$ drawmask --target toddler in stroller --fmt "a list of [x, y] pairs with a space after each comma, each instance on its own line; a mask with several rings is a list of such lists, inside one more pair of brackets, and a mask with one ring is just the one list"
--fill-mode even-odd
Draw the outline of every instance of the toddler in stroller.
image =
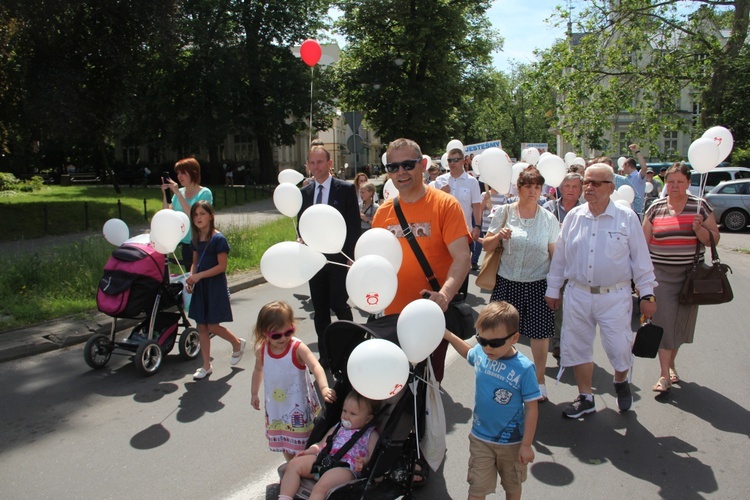
[[[424, 431], [427, 362], [412, 366], [408, 381], [400, 392], [390, 399], [380, 402], [382, 406], [379, 411], [365, 410], [367, 414], [374, 414], [370, 421], [375, 428], [370, 437], [377, 442], [373, 449], [368, 449], [368, 459], [361, 461], [361, 471], [350, 468], [337, 471], [339, 479], [343, 474], [348, 482], [325, 487], [327, 495], [317, 496], [312, 481], [306, 478], [301, 479], [301, 487], [295, 492], [293, 488], [286, 489], [286, 484], [299, 484], [301, 475], [295, 474], [287, 481], [285, 475], [292, 463], [282, 465], [279, 469], [282, 480], [281, 498], [311, 498], [342, 499], [363, 498], [394, 499], [400, 497], [408, 498], [414, 488], [423, 482], [416, 482], [414, 478], [425, 479], [428, 467], [419, 457], [418, 442]], [[319, 417], [308, 442], [309, 451], [314, 454], [329, 433], [335, 432], [340, 420], [350, 420], [343, 404], [350, 401], [349, 395], [354, 393], [346, 371], [350, 354], [360, 343], [373, 338], [381, 338], [398, 344], [396, 328], [398, 315], [390, 315], [362, 324], [343, 320], [332, 323], [327, 329], [323, 339], [326, 343], [331, 373], [336, 381], [334, 389], [339, 398], [334, 402], [326, 405], [325, 417]], [[308, 470], [312, 470], [312, 457], [304, 456]], [[320, 462], [326, 456], [330, 457], [328, 462], [333, 463], [335, 458], [326, 453], [321, 453]]]
[[367, 399], [352, 390], [344, 401], [340, 423], [330, 429], [322, 440], [301, 452], [289, 462], [281, 483], [279, 500], [291, 500], [299, 487], [301, 477], [315, 478], [317, 480], [309, 499], [323, 499], [334, 486], [344, 484], [360, 476], [364, 466], [369, 462], [378, 440], [378, 433], [374, 428], [372, 420], [379, 406], [378, 402]]

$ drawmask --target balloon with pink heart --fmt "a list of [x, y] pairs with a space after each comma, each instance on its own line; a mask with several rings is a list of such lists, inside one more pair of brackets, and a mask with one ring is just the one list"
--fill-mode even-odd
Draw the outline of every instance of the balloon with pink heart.
[[384, 339], [369, 339], [356, 346], [352, 351], [347, 362], [347, 374], [353, 388], [362, 395], [370, 399], [377, 400], [387, 399], [397, 394], [405, 387], [409, 374], [409, 362], [405, 353], [396, 344]]
[[732, 151], [734, 142], [732, 133], [724, 127], [720, 126], [715, 126], [710, 128], [703, 133], [702, 138], [706, 138], [715, 142], [718, 147], [719, 151], [718, 161], [717, 164], [720, 163], [726, 159]]

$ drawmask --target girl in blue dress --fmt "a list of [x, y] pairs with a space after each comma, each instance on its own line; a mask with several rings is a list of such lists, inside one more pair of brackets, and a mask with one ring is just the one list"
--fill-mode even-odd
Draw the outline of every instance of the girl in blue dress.
[[225, 237], [215, 229], [213, 206], [205, 200], [198, 200], [191, 208], [191, 218], [193, 257], [193, 263], [190, 270], [191, 274], [187, 279], [187, 292], [193, 294], [188, 316], [196, 322], [199, 333], [203, 366], [195, 372], [194, 379], [201, 380], [212, 373], [210, 350], [210, 337], [211, 333], [231, 343], [234, 349], [229, 364], [236, 365], [242, 357], [246, 343], [245, 339], [238, 338], [227, 329], [219, 324], [223, 322], [231, 322], [233, 318], [229, 299], [226, 274], [229, 245]]

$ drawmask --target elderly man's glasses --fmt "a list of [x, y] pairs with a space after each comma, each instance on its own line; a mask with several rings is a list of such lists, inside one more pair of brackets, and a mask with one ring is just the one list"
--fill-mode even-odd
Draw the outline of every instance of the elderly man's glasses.
[[498, 348], [503, 346], [509, 339], [515, 335], [515, 332], [503, 338], [487, 339], [482, 337], [477, 334], [476, 337], [478, 343], [483, 347], [489, 346], [491, 348]]
[[397, 172], [401, 166], [406, 171], [411, 171], [416, 167], [417, 163], [421, 163], [422, 159], [409, 160], [405, 160], [401, 162], [387, 163], [385, 166], [385, 170], [389, 173], [393, 173]]
[[457, 163], [462, 162], [465, 160], [462, 158], [447, 158], [447, 162], [450, 164], [451, 163]]
[[612, 181], [604, 180], [584, 180], [583, 183], [584, 186], [591, 185], [596, 188], [600, 187], [604, 184], [612, 184]]

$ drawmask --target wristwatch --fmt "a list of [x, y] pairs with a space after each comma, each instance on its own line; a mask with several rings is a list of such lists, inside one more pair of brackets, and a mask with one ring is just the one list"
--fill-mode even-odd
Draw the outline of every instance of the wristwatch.
[[655, 296], [650, 294], [648, 295], [647, 295], [640, 297], [640, 301], [644, 301], [645, 300], [653, 303], [654, 301], [655, 303]]
[[481, 230], [481, 225], [476, 224], [475, 223], [473, 227], [476, 228], [480, 228]]

